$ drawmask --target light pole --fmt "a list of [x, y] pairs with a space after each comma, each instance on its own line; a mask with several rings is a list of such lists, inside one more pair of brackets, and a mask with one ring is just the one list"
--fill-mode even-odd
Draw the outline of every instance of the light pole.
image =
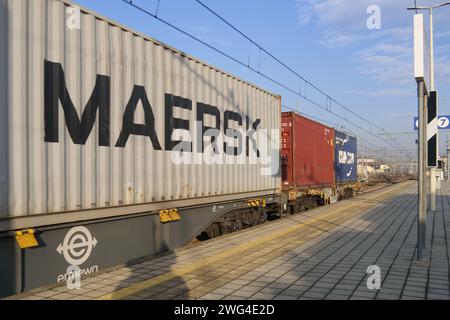
[[[435, 91], [434, 62], [434, 48], [433, 17], [433, 10], [447, 5], [450, 5], [450, 1], [448, 1], [443, 3], [431, 6], [419, 6], [407, 8], [409, 10], [428, 10], [429, 14], [429, 48], [430, 86], [430, 91]], [[430, 171], [430, 207], [431, 211], [436, 211], [436, 168], [431, 166]], [[436, 147], [439, 148], [438, 139], [438, 133], [436, 133]], [[436, 115], [438, 115], [438, 106], [436, 102]]]

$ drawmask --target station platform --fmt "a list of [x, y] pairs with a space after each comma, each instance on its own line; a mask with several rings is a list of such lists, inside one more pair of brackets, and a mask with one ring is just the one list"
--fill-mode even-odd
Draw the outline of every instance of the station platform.
[[[7, 299], [265, 299], [284, 299], [288, 300], [309, 299], [450, 299], [449, 289], [450, 219], [450, 183], [444, 182], [438, 194], [437, 211], [427, 213], [427, 239], [423, 259], [418, 262], [416, 256], [417, 224], [417, 181], [406, 181], [330, 205], [303, 212], [242, 231], [199, 243], [129, 266], [120, 267], [82, 280], [80, 289], [69, 290], [66, 286], [34, 290]], [[369, 287], [367, 282], [372, 275], [367, 269], [371, 265], [379, 266], [381, 289]]]

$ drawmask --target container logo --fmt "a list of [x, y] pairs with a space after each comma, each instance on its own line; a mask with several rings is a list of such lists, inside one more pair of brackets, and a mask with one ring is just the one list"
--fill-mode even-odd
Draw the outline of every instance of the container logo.
[[347, 172], [346, 176], [349, 177], [351, 176], [353, 169], [353, 168], [352, 166], [348, 172]]
[[350, 165], [355, 163], [355, 157], [354, 153], [341, 150], [339, 150], [339, 163], [342, 164]]
[[[260, 164], [260, 175], [276, 175], [279, 170], [278, 152], [279, 146], [279, 129], [263, 129], [261, 119], [252, 117], [248, 114], [236, 112], [228, 109], [222, 110], [218, 107], [169, 93], [164, 93], [164, 128], [162, 133], [156, 130], [158, 117], [156, 117], [144, 86], [134, 85], [129, 99], [124, 107], [121, 129], [114, 146], [118, 148], [125, 148], [130, 136], [148, 137], [154, 150], [172, 152], [172, 163], [178, 164]], [[74, 144], [84, 145], [96, 126], [98, 130], [98, 146], [105, 147], [112, 147], [110, 124], [111, 124], [111, 76], [96, 74], [94, 89], [83, 110], [79, 113], [71, 98], [66, 83], [62, 64], [44, 60], [44, 141], [48, 143], [58, 143], [60, 132], [60, 108], [64, 113], [64, 118], [68, 133]], [[196, 120], [194, 121], [178, 117], [175, 111], [182, 109], [186, 112], [193, 112]], [[142, 107], [144, 114], [143, 123], [135, 123], [135, 115], [138, 108]], [[163, 143], [160, 139], [163, 132]]]
[[90, 256], [94, 247], [96, 246], [97, 240], [92, 236], [90, 232], [86, 227], [82, 226], [77, 226], [69, 230], [64, 239], [62, 243], [59, 244], [56, 250], [58, 253], [63, 255], [66, 261], [71, 265], [78, 266], [85, 262]]
[[81, 289], [81, 275], [88, 275], [92, 273], [98, 272], [98, 265], [92, 266], [88, 268], [81, 269], [79, 266], [88, 260], [91, 254], [93, 249], [96, 245], [97, 241], [86, 227], [82, 226], [78, 226], [70, 229], [65, 236], [63, 242], [59, 244], [56, 250], [59, 254], [62, 254], [69, 265], [66, 270], [66, 274], [60, 274], [57, 278], [58, 283], [65, 281], [68, 289]]

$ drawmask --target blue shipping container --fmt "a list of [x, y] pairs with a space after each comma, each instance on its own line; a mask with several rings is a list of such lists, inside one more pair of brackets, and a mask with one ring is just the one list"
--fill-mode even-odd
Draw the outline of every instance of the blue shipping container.
[[355, 137], [336, 131], [335, 132], [335, 163], [336, 183], [353, 182], [357, 181], [357, 162], [356, 158], [357, 148], [357, 141]]

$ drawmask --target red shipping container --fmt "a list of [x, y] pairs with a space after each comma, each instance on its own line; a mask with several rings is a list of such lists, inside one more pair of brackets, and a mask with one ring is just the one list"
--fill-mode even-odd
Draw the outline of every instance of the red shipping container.
[[282, 174], [282, 180], [283, 190], [288, 190], [292, 187], [295, 190], [302, 190], [310, 188], [315, 188], [332, 187], [335, 185], [334, 158], [334, 129], [328, 127], [292, 112], [282, 112], [282, 119], [281, 156]]

